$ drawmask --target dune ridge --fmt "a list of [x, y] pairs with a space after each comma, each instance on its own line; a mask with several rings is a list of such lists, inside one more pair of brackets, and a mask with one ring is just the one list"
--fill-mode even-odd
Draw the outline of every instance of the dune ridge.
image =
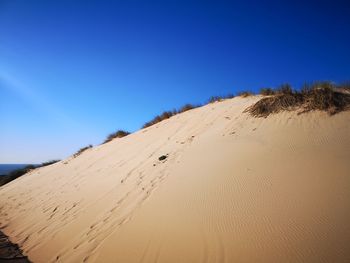
[[[86, 150], [76, 158], [72, 157], [50, 166], [37, 169], [0, 188], [0, 224], [2, 231], [18, 244], [33, 262], [349, 262], [350, 221], [350, 165], [348, 156], [350, 152], [350, 112], [346, 111], [330, 116], [324, 112], [315, 111], [299, 115], [295, 112], [281, 112], [265, 118], [256, 118], [242, 112], [261, 98], [259, 95], [245, 98], [237, 97], [190, 110], [122, 138]], [[168, 157], [163, 160], [158, 159], [163, 155]]]

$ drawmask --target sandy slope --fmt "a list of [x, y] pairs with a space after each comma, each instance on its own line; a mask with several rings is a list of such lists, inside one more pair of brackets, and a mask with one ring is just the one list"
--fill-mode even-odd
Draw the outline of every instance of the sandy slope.
[[[241, 112], [259, 98], [251, 97], [246, 99], [238, 98], [208, 105], [173, 117], [149, 128], [92, 149], [79, 156], [30, 173], [0, 189], [0, 222], [4, 232], [23, 247], [25, 253], [35, 262], [178, 262], [350, 262], [350, 112], [343, 112], [331, 117], [325, 113], [315, 112], [299, 115], [295, 113], [282, 113], [263, 119], [252, 118]], [[170, 154], [164, 162], [158, 161], [158, 156]]]

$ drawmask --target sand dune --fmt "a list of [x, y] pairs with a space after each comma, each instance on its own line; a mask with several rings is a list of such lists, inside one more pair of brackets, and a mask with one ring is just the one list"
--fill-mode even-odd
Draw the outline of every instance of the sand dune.
[[[1, 228], [13, 241], [18, 243], [33, 262], [257, 262], [350, 262], [350, 158], [350, 111], [330, 116], [323, 112], [312, 112], [299, 115], [295, 112], [287, 112], [271, 115], [267, 118], [254, 118], [242, 112], [260, 97], [254, 96], [246, 98], [236, 98], [207, 105], [178, 115], [128, 136], [88, 150], [78, 157], [65, 160], [50, 166], [35, 170], [0, 188], [0, 218]], [[166, 160], [158, 161], [161, 155], [167, 155]]]

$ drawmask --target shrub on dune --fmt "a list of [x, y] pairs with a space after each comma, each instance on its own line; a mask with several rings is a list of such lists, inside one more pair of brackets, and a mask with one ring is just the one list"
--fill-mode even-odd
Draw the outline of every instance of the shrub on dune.
[[291, 95], [294, 92], [292, 86], [290, 84], [286, 83], [287, 84], [283, 84], [278, 87], [275, 92], [277, 94]]
[[199, 107], [200, 106], [196, 106], [192, 104], [185, 104], [185, 105], [181, 107], [178, 111], [178, 113], [182, 113], [195, 108]]
[[275, 93], [275, 91], [271, 88], [261, 88], [259, 93], [262, 95], [267, 96], [276, 94]]
[[313, 85], [313, 87], [306, 92], [305, 91], [303, 96], [306, 103], [306, 110], [310, 111], [311, 110], [321, 110], [326, 111], [330, 114], [334, 114], [341, 111], [348, 109], [350, 106], [350, 95], [345, 93], [340, 90], [341, 86], [337, 87], [337, 86], [329, 82], [324, 82], [322, 83], [317, 83]]
[[113, 133], [109, 134], [103, 143], [106, 143], [111, 141], [116, 138], [121, 138], [126, 136], [130, 134], [130, 132], [122, 130], [119, 130]]
[[219, 96], [211, 96], [208, 101], [208, 103], [210, 103], [219, 102], [223, 100], [223, 97]]
[[311, 85], [304, 85], [300, 91], [295, 91], [288, 85], [280, 86], [272, 96], [263, 98], [245, 110], [245, 112], [249, 112], [252, 116], [259, 117], [265, 117], [273, 113], [277, 113], [281, 111], [286, 111], [301, 108], [303, 113], [314, 110], [319, 110], [328, 112], [331, 115], [350, 108], [350, 94], [346, 93], [341, 90], [342, 87], [328, 82], [318, 82]]
[[237, 95], [244, 98], [250, 96], [254, 95], [253, 94], [252, 92], [248, 91], [240, 91], [242, 92], [238, 92]]
[[182, 113], [184, 112], [195, 108], [198, 107], [191, 104], [186, 104], [179, 109], [180, 110], [166, 111], [161, 114], [156, 116], [150, 121], [145, 123], [142, 127], [142, 128], [146, 128], [151, 126], [164, 120], [168, 119], [173, 116], [177, 114]]
[[168, 119], [174, 115], [178, 113], [177, 112], [176, 110], [172, 111], [166, 111], [164, 112], [160, 115], [155, 116], [151, 121], [145, 123], [142, 128], [146, 128], [151, 126], [162, 121], [166, 119]]
[[74, 158], [78, 156], [84, 152], [85, 151], [93, 147], [91, 144], [78, 150], [73, 156]]
[[226, 99], [230, 99], [236, 97], [231, 93], [228, 94], [224, 96], [211, 96], [208, 101], [208, 103], [211, 103], [220, 102]]

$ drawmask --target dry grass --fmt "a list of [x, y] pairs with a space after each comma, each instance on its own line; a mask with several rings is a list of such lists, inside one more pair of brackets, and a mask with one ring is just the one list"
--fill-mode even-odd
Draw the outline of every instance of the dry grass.
[[145, 123], [142, 127], [142, 128], [146, 128], [151, 126], [164, 120], [168, 119], [174, 115], [177, 114], [177, 111], [173, 110], [175, 111], [166, 111], [161, 114], [156, 116], [150, 121]]
[[[173, 116], [187, 111], [193, 109], [197, 108], [203, 105], [199, 104], [196, 105], [192, 104], [185, 104], [185, 105], [181, 107], [177, 110], [175, 109], [171, 111], [166, 111], [161, 114], [156, 116], [150, 121], [145, 123], [142, 127], [142, 128], [146, 128], [151, 126], [164, 120], [168, 119]], [[220, 102], [226, 99], [230, 99], [236, 97], [232, 94], [228, 94], [224, 96], [213, 96], [209, 98], [208, 103]], [[249, 95], [253, 93], [247, 92]]]
[[[299, 91], [295, 91], [290, 84], [283, 84], [275, 89], [271, 88], [263, 88], [260, 90], [260, 94], [267, 97], [263, 98], [255, 104], [246, 110], [248, 112], [257, 117], [265, 117], [272, 113], [276, 113], [285, 110], [292, 110], [302, 106], [304, 111], [317, 110], [323, 110], [333, 114], [348, 107], [348, 93], [350, 96], [350, 84], [348, 83], [336, 86], [328, 82], [320, 82], [310, 85], [306, 85]], [[175, 115], [202, 106], [200, 105], [186, 104], [178, 110], [166, 111], [161, 114], [156, 116], [151, 120], [143, 125], [142, 128], [146, 128], [170, 118]], [[232, 93], [225, 96], [213, 96], [209, 98], [208, 103], [218, 102], [235, 97]], [[237, 96], [244, 97], [248, 97], [254, 95], [254, 93], [250, 91], [242, 91], [237, 93]], [[344, 89], [344, 93], [340, 91]]]
[[274, 89], [270, 88], [261, 88], [259, 93], [262, 95], [267, 96], [274, 95], [276, 93]]
[[345, 93], [341, 90], [345, 87], [327, 82], [319, 82], [311, 85], [306, 85], [299, 91], [293, 90], [290, 85], [284, 85], [278, 88], [273, 95], [263, 98], [256, 103], [245, 110], [245, 112], [249, 112], [253, 117], [266, 117], [271, 114], [283, 111], [288, 111], [297, 109], [301, 109], [301, 113], [316, 110], [325, 111], [332, 115], [334, 114], [350, 108], [350, 94]]
[[199, 107], [199, 105], [187, 104], [185, 104], [185, 105], [181, 107], [178, 111], [174, 110], [173, 112], [173, 116], [174, 115], [185, 112], [192, 109]]
[[85, 151], [93, 147], [92, 145], [88, 145], [88, 146], [82, 148], [77, 151], [73, 156], [75, 158], [80, 155]]
[[164, 120], [168, 119], [173, 116], [177, 114], [182, 113], [195, 108], [199, 107], [199, 105], [186, 104], [183, 106], [179, 108], [181, 109], [177, 110], [175, 109], [172, 111], [166, 111], [161, 114], [156, 116], [150, 121], [145, 123], [142, 127], [142, 128], [146, 128], [151, 126]]
[[123, 130], [119, 130], [113, 133], [109, 134], [103, 143], [106, 143], [111, 141], [116, 138], [121, 138], [126, 136], [130, 134], [131, 133]]
[[208, 101], [208, 103], [210, 103], [219, 102], [223, 100], [224, 99], [220, 96], [211, 96]]
[[246, 97], [251, 96], [254, 94], [250, 91], [240, 91], [242, 92], [238, 92], [237, 95], [238, 96], [245, 98]]
[[278, 87], [275, 92], [277, 94], [291, 95], [296, 92], [293, 91], [293, 90], [292, 86], [290, 84], [286, 83], [287, 84], [283, 84]]
[[231, 94], [228, 94], [224, 96], [211, 96], [208, 101], [208, 103], [213, 103], [222, 101], [226, 99], [230, 99], [235, 97], [234, 95], [230, 93]]

